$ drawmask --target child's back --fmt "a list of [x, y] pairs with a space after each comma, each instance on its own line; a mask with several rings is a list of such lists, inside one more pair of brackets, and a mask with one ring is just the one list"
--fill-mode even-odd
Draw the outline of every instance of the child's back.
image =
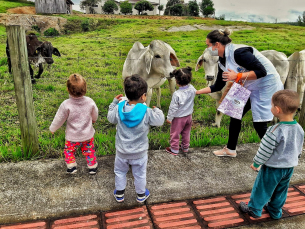
[[117, 123], [116, 144], [116, 152], [119, 157], [126, 159], [135, 159], [143, 157], [147, 153], [149, 145], [148, 144], [148, 136], [150, 126], [159, 126], [163, 125], [164, 121], [164, 117], [163, 113], [160, 109], [156, 108], [152, 109], [141, 103], [139, 103], [136, 105], [128, 105], [127, 101], [118, 102], [115, 98], [113, 102], [109, 108], [109, 112], [107, 118], [112, 123]]
[[275, 125], [268, 128], [266, 135], [262, 140], [260, 147], [258, 151], [258, 155], [255, 156], [254, 161], [257, 164], [264, 164], [267, 166], [275, 168], [289, 168], [294, 167], [298, 165], [298, 158], [303, 147], [304, 136], [304, 132], [302, 128], [295, 120], [291, 122], [281, 122]]

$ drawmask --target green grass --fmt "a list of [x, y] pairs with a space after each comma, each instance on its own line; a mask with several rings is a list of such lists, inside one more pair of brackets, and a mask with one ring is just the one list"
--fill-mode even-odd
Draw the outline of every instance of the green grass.
[[8, 9], [17, 7], [28, 6], [35, 6], [35, 3], [26, 1], [27, 0], [0, 0], [0, 13], [6, 13]]
[[[65, 83], [69, 75], [76, 72], [86, 77], [88, 89], [87, 95], [95, 101], [99, 109], [99, 120], [93, 125], [96, 131], [95, 138], [95, 143], [98, 155], [115, 154], [115, 126], [109, 123], [106, 118], [109, 105], [115, 95], [123, 93], [121, 73], [126, 56], [135, 41], [140, 41], [146, 47], [153, 39], [160, 39], [170, 44], [176, 52], [182, 68], [189, 65], [194, 68], [197, 60], [205, 48], [205, 38], [209, 31], [200, 30], [188, 32], [178, 32], [172, 33], [163, 31], [159, 28], [168, 28], [175, 26], [201, 24], [211, 25], [215, 24], [228, 26], [233, 25], [249, 25], [257, 28], [253, 30], [236, 31], [232, 35], [233, 43], [244, 43], [254, 46], [259, 50], [274, 49], [285, 53], [289, 55], [296, 51], [304, 50], [305, 44], [305, 28], [286, 25], [256, 23], [233, 22], [229, 21], [177, 20], [110, 19], [100, 19], [96, 30], [81, 34], [81, 22], [85, 19], [75, 16], [64, 15], [69, 21], [69, 35], [51, 38], [40, 37], [41, 40], [47, 40], [52, 42], [53, 46], [58, 48], [61, 53], [62, 58], [54, 57], [55, 62], [50, 69], [46, 68], [42, 76], [33, 87], [33, 96], [38, 129], [40, 148], [40, 155], [26, 156], [22, 153], [17, 109], [15, 99], [14, 84], [11, 76], [8, 72], [5, 54], [5, 36], [0, 36], [0, 104], [1, 108], [0, 113], [0, 161], [16, 161], [26, 159], [63, 157], [63, 150], [65, 138], [65, 126], [61, 127], [53, 136], [48, 129], [59, 106], [68, 96]], [[200, 95], [195, 98], [195, 104], [193, 116], [194, 124], [191, 134], [191, 147], [201, 147], [213, 145], [223, 145], [227, 143], [228, 136], [229, 116], [224, 116], [219, 129], [212, 126], [216, 112], [214, 99], [207, 95]], [[165, 124], [161, 127], [152, 127], [149, 135], [150, 149], [162, 149], [169, 145], [169, 125]], [[243, 119], [239, 143], [259, 142], [259, 138], [253, 129], [251, 111]], [[171, 99], [167, 81], [162, 87], [162, 99], [161, 104], [163, 112], [166, 116]], [[192, 84], [198, 89], [205, 87], [204, 71], [202, 67], [198, 72], [193, 72]], [[154, 94], [152, 99], [151, 106], [156, 105], [156, 95]], [[0, 26], [0, 33], [6, 31]]]

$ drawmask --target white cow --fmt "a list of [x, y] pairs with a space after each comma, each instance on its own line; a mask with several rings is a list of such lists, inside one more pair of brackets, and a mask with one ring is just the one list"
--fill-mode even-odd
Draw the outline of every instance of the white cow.
[[[198, 58], [195, 70], [196, 72], [203, 65], [204, 65], [205, 73], [205, 78], [208, 82], [208, 86], [210, 86], [214, 84], [218, 73], [218, 61], [219, 57], [211, 56], [208, 50], [206, 49], [205, 49], [202, 55]], [[289, 67], [289, 62], [286, 55], [284, 53], [273, 50], [266, 50], [261, 52], [261, 53], [269, 59], [275, 67], [279, 74], [283, 83], [284, 84], [287, 78]], [[221, 91], [213, 93], [208, 94], [216, 100], [216, 107], [217, 109], [219, 105], [219, 101], [222, 96], [222, 94], [225, 89], [225, 86]], [[220, 124], [223, 114], [217, 110], [215, 118], [215, 123], [211, 124], [214, 126], [220, 127]]]
[[305, 87], [305, 50], [301, 50], [303, 51], [293, 53], [288, 59], [290, 65], [289, 66], [289, 71], [285, 86], [286, 89], [291, 89], [295, 91], [299, 94], [300, 98], [300, 106], [301, 106], [303, 99]]
[[149, 107], [152, 95], [152, 89], [155, 88], [158, 90], [157, 99], [157, 106], [161, 108], [160, 99], [161, 95], [161, 91], [160, 87], [167, 79], [169, 82], [171, 93], [173, 94], [175, 90], [176, 83], [174, 78], [170, 79], [170, 74], [175, 68], [173, 67], [179, 67], [180, 65], [175, 52], [170, 45], [160, 40], [153, 40], [146, 48], [139, 42], [135, 42], [133, 46], [130, 50], [124, 63], [122, 75], [123, 79], [134, 74], [138, 74], [147, 82], [148, 86], [147, 97], [146, 103]]

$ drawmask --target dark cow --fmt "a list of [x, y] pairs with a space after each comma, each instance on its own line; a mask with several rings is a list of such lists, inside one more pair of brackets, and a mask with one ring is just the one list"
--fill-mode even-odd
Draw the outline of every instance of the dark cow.
[[[60, 57], [60, 53], [57, 48], [53, 47], [51, 43], [46, 41], [44, 42], [39, 41], [34, 33], [32, 33], [28, 35], [27, 34], [26, 39], [28, 55], [29, 66], [32, 83], [35, 83], [34, 74], [33, 70], [31, 66], [32, 65], [39, 67], [39, 71], [37, 75], [35, 75], [35, 78], [40, 78], [40, 77], [43, 72], [43, 63], [46, 63], [50, 65], [54, 62], [52, 57], [52, 53], [53, 54]], [[8, 42], [7, 40], [6, 52], [8, 59], [8, 63], [9, 71], [11, 74], [11, 62], [9, 48]]]

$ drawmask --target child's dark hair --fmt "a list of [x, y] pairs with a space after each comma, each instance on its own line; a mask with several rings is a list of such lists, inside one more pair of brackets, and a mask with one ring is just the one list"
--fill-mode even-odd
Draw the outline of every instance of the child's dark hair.
[[124, 83], [124, 87], [125, 93], [127, 97], [130, 101], [135, 101], [139, 99], [144, 93], [147, 93], [148, 86], [145, 80], [138, 75], [139, 74], [135, 74], [131, 76], [125, 78]]
[[300, 104], [300, 101], [298, 93], [292, 90], [286, 89], [285, 90], [281, 90], [276, 92], [272, 97], [272, 103], [276, 106], [281, 108], [284, 114], [290, 114], [295, 112], [298, 108]]
[[76, 73], [71, 75], [70, 76], [66, 83], [70, 95], [71, 95], [75, 97], [80, 97], [85, 95], [86, 93], [87, 88], [85, 79], [79, 74]]
[[171, 74], [170, 72], [170, 78], [175, 77], [175, 80], [176, 78], [178, 84], [182, 86], [188, 85], [191, 81], [192, 77], [192, 73], [191, 72], [192, 68], [188, 66], [189, 67], [174, 70]]

